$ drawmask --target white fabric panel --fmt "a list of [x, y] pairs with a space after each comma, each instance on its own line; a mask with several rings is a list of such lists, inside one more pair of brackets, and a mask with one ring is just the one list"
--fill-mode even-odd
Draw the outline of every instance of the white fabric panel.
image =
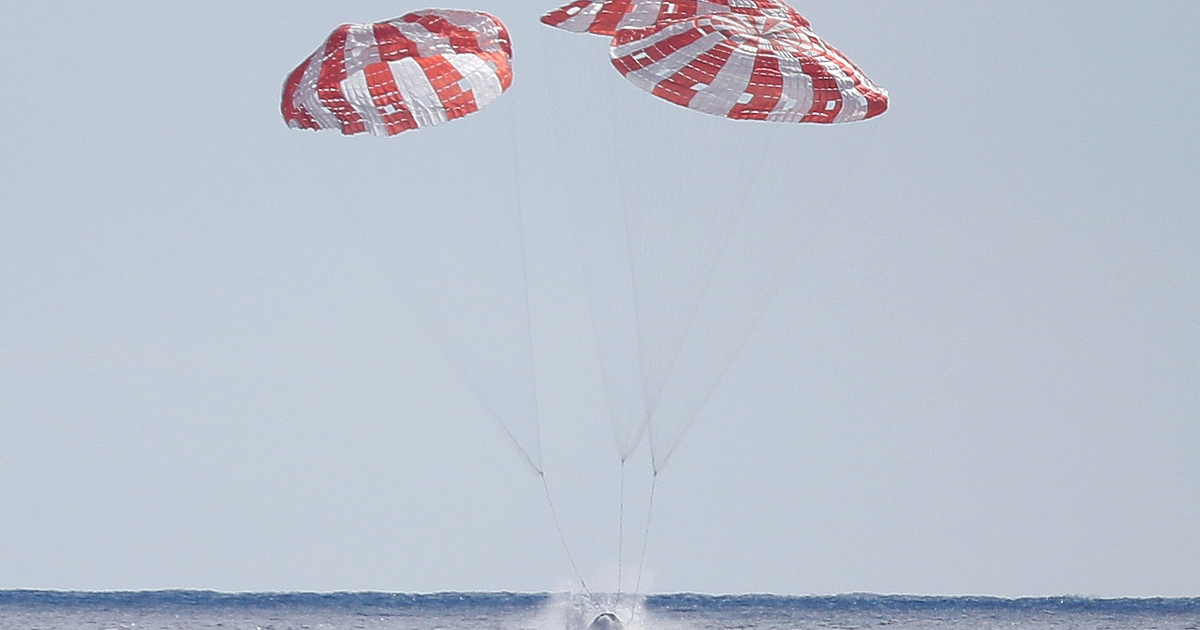
[[[690, 109], [720, 116], [726, 116], [734, 106], [749, 84], [756, 60], [756, 52], [748, 54], [740, 45], [735, 50], [707, 89], [697, 94], [688, 105]], [[733, 42], [724, 42], [727, 47]]]
[[597, 14], [602, 7], [601, 3], [592, 3], [580, 9], [565, 21], [559, 25], [559, 27], [572, 32], [586, 32], [594, 21]]
[[345, 70], [348, 76], [361, 71], [366, 66], [381, 61], [377, 43], [375, 39], [373, 25], [369, 24], [353, 24], [348, 31], [345, 46]]
[[408, 106], [419, 126], [424, 127], [446, 122], [446, 113], [434, 88], [418, 63], [411, 57], [387, 63], [391, 69], [402, 97]]
[[783, 90], [781, 98], [767, 120], [773, 122], [800, 122], [811, 108], [813, 95], [812, 79], [802, 72], [801, 65], [798, 59], [790, 55], [779, 55], [780, 69], [783, 79]]
[[370, 93], [365, 72], [358, 71], [344, 79], [340, 85], [342, 92], [350, 106], [362, 117], [367, 127], [368, 133], [377, 136], [387, 136], [387, 127]]
[[477, 106], [482, 107], [489, 103], [500, 95], [502, 91], [501, 83], [497, 75], [484, 60], [475, 55], [445, 55], [446, 60], [457, 69], [470, 84]]

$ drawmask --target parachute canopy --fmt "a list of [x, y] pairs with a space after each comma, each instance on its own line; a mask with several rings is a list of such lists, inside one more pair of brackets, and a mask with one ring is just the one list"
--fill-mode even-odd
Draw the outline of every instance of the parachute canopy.
[[622, 28], [617, 31], [610, 50], [613, 65], [636, 86], [662, 99], [701, 112], [729, 118], [789, 122], [838, 123], [857, 121], [880, 115], [888, 108], [887, 92], [877, 86], [842, 53], [819, 38], [806, 25], [765, 17], [720, 13], [638, 29]]
[[771, 17], [807, 27], [810, 23], [785, 2], [773, 0], [578, 0], [542, 15], [541, 21], [545, 24], [573, 32], [584, 32], [601, 35], [614, 36], [619, 29], [632, 28], [647, 28], [679, 20], [719, 13], [731, 13], [756, 17]]
[[336, 28], [327, 41], [293, 71], [285, 83], [280, 110], [289, 127], [307, 129], [336, 129], [347, 135], [365, 132], [378, 136], [394, 135], [407, 130], [444, 123], [474, 112], [491, 102], [512, 84], [511, 43], [506, 27], [496, 18], [485, 13], [465, 10], [426, 9], [374, 24], [346, 24]]

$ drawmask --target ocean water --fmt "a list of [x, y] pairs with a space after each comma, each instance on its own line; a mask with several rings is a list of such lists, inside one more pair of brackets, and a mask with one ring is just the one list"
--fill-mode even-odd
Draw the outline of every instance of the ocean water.
[[[105, 592], [16, 591], [0, 591], [0, 628], [27, 630], [198, 629], [245, 630], [385, 629], [440, 630], [584, 630], [597, 613], [614, 607], [579, 595], [487, 593], [392, 594], [388, 593], [258, 593], [230, 594], [200, 591]], [[631, 630], [742, 630], [908, 628], [985, 629], [1163, 629], [1200, 630], [1200, 599], [1095, 599], [1068, 597], [1012, 599], [977, 597], [939, 597], [855, 595], [795, 597], [756, 595], [723, 596], [674, 594], [649, 596], [634, 602], [626, 598], [615, 609]]]

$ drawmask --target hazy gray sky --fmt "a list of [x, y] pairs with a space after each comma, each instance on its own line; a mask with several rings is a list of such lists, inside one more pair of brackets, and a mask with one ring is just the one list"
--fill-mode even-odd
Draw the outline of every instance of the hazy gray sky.
[[[514, 36], [516, 87], [492, 107], [459, 123], [382, 140], [287, 130], [277, 113], [281, 81], [339, 22], [383, 20], [426, 5], [409, 2], [47, 2], [8, 7], [0, 20], [3, 137], [0, 160], [0, 588], [295, 590], [538, 590], [570, 587], [572, 578], [537, 481], [504, 440], [387, 275], [346, 206], [392, 203], [415, 211], [503, 184], [513, 121], [526, 173], [546, 173], [590, 159], [575, 145], [553, 141], [562, 123], [537, 126], [546, 93], [566, 91], [544, 114], [561, 116], [582, 85], [553, 74], [574, 62], [606, 55], [603, 40], [549, 31], [535, 20], [551, 3], [480, 0], [455, 6], [493, 12]], [[1200, 595], [1200, 219], [1198, 203], [1200, 4], [1193, 2], [827, 2], [796, 3], [815, 28], [891, 92], [891, 111], [850, 131], [868, 143], [853, 177], [854, 195], [830, 211], [798, 266], [659, 480], [647, 566], [652, 591]], [[615, 586], [617, 475], [573, 228], [559, 198], [532, 199], [524, 187], [544, 459], [581, 571], [597, 587]], [[631, 510], [645, 506], [645, 459], [631, 461]], [[457, 154], [474, 138], [486, 147], [475, 156]]]

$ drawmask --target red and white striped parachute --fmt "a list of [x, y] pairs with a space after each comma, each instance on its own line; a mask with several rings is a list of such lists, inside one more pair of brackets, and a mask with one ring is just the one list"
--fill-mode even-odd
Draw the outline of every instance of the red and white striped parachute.
[[648, 28], [674, 21], [718, 13], [731, 13], [755, 17], [769, 17], [788, 21], [801, 26], [808, 26], [808, 22], [790, 6], [779, 0], [578, 0], [542, 15], [541, 21], [545, 24], [573, 32], [584, 32], [601, 35], [614, 36], [619, 29], [632, 28]]
[[803, 23], [728, 13], [721, 13], [665, 23], [643, 29], [623, 28], [617, 31], [610, 50], [613, 65], [636, 86], [662, 99], [701, 112], [729, 118], [789, 122], [838, 123], [857, 121], [880, 115], [888, 108], [887, 92], [877, 86], [842, 53], [819, 38]]
[[426, 9], [374, 24], [346, 24], [336, 28], [323, 45], [290, 74], [284, 86], [281, 109], [288, 127], [310, 129], [336, 129], [347, 135], [367, 132], [377, 136], [393, 135], [412, 129], [440, 124], [470, 114], [497, 98], [512, 83], [512, 48], [508, 33], [501, 21], [486, 13], [462, 10]]

